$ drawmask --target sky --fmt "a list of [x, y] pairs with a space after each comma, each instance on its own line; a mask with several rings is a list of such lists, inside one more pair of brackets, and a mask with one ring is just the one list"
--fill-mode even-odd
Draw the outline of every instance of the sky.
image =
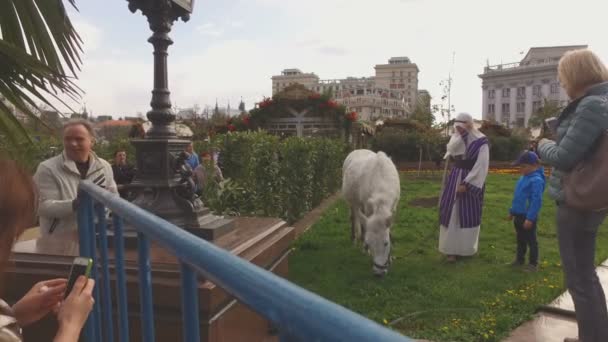
[[[477, 118], [481, 118], [481, 81], [478, 77], [487, 63], [491, 65], [519, 61], [530, 47], [586, 44], [608, 62], [608, 40], [606, 27], [608, 4], [605, 0], [502, 0], [251, 0], [195, 0], [194, 10], [189, 22], [176, 21], [170, 34], [174, 43], [169, 49], [169, 84], [173, 106], [180, 107], [215, 105], [216, 98], [222, 107], [229, 102], [234, 109], [242, 97], [248, 109], [265, 96], [271, 96], [271, 77], [286, 68], [298, 68], [305, 72], [314, 72], [322, 79], [374, 76], [374, 65], [386, 63], [392, 56], [407, 56], [419, 66], [419, 89], [428, 89], [438, 105], [443, 92], [440, 83], [451, 75], [453, 79], [451, 101], [457, 112], [468, 112]], [[152, 46], [146, 41], [151, 34], [146, 19], [139, 11], [132, 15], [125, 0], [99, 1], [77, 1], [78, 12], [70, 9], [70, 16], [84, 43], [83, 65], [77, 83], [86, 93], [78, 107], [84, 104], [95, 115], [131, 116], [149, 111], [152, 85]]]

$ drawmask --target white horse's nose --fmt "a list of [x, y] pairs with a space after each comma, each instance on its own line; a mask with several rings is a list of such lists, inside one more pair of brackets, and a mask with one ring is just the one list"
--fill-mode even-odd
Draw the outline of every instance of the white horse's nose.
[[379, 277], [377, 278], [381, 278], [383, 277], [387, 274], [388, 270], [386, 269], [379, 269], [375, 267], [373, 267], [373, 272], [374, 276]]

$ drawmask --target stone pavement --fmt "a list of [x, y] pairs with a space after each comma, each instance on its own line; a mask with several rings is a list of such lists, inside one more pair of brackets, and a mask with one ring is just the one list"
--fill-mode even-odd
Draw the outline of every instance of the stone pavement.
[[[570, 295], [567, 291], [560, 296], [547, 306], [540, 309], [535, 319], [525, 323], [513, 331], [509, 337], [502, 342], [562, 342], [565, 337], [577, 337], [577, 327], [574, 312], [573, 302]], [[608, 259], [597, 268], [597, 273], [605, 292], [608, 293]]]

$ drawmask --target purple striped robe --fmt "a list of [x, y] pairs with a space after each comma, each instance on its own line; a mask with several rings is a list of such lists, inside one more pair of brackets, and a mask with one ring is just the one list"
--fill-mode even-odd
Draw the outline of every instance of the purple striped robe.
[[[444, 227], [448, 227], [455, 201], [458, 199], [460, 224], [461, 228], [472, 228], [480, 226], [481, 221], [483, 200], [485, 190], [485, 186], [481, 188], [463, 182], [471, 170], [453, 167], [447, 180], [445, 186], [440, 203], [440, 222]], [[469, 144], [466, 149], [465, 158], [469, 160], [476, 160], [478, 156], [480, 147], [489, 143], [486, 137], [482, 137]], [[456, 193], [456, 189], [459, 184], [465, 184], [468, 190], [464, 193]]]

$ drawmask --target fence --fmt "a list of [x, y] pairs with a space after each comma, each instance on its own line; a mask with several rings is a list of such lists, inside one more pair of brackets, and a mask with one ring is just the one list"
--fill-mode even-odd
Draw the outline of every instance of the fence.
[[[181, 266], [181, 280], [183, 327], [183, 340], [189, 342], [200, 341], [198, 312], [198, 274], [220, 286], [237, 299], [268, 320], [278, 329], [281, 341], [412, 341], [407, 338], [340, 306], [322, 298], [199, 238], [87, 181], [82, 181], [80, 187], [80, 206], [78, 212], [80, 255], [93, 259], [94, 265], [90, 276], [97, 281], [94, 293], [96, 304], [85, 326], [84, 332], [86, 341], [113, 342], [114, 334], [107, 237], [106, 230], [105, 207], [113, 211], [114, 244], [118, 317], [118, 337], [121, 342], [129, 341], [126, 280], [124, 265], [123, 219], [136, 228], [138, 236], [138, 256], [142, 339], [147, 342], [154, 341], [154, 314], [152, 298], [151, 267], [149, 255], [149, 245], [150, 239], [177, 257]], [[99, 233], [99, 247], [97, 243], [96, 233]]]

